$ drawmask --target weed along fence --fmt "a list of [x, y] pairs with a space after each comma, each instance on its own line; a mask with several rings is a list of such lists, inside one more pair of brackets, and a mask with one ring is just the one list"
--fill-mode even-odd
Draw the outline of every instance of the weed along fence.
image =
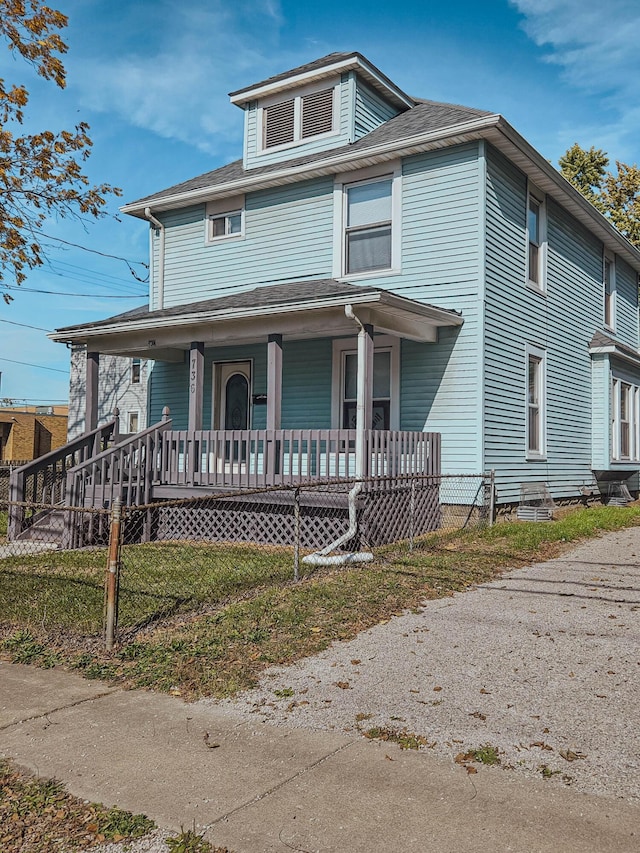
[[[253, 594], [267, 585], [285, 586], [319, 571], [336, 570], [377, 559], [390, 547], [407, 551], [428, 547], [434, 538], [454, 529], [477, 527], [489, 523], [492, 512], [492, 479], [484, 476], [418, 476], [354, 481], [340, 480], [164, 501], [129, 507], [116, 500], [108, 510], [23, 504], [24, 517], [38, 519], [38, 537], [9, 540], [0, 526], [0, 632], [21, 627], [35, 633], [60, 631], [77, 633], [109, 648], [131, 641], [138, 633], [163, 620], [181, 618], [188, 612], [212, 612], [223, 603]], [[0, 504], [0, 518], [8, 506]]]

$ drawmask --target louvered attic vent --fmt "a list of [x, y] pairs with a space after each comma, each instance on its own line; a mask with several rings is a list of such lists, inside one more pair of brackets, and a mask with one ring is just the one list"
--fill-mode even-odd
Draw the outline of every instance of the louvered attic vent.
[[263, 149], [275, 147], [331, 132], [333, 128], [333, 87], [326, 89], [268, 106], [263, 111]]
[[302, 139], [317, 135], [331, 132], [333, 121], [333, 87], [302, 97]]
[[265, 132], [264, 147], [268, 148], [288, 143], [294, 141], [294, 99], [288, 101], [282, 102], [268, 107], [265, 111]]

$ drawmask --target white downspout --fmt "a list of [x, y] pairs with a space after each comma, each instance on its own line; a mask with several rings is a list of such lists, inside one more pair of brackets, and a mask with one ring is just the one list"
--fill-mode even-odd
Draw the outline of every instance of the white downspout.
[[357, 357], [357, 396], [356, 419], [356, 449], [355, 472], [356, 482], [348, 494], [349, 528], [341, 537], [324, 548], [303, 558], [303, 563], [313, 565], [343, 565], [352, 563], [369, 562], [373, 561], [373, 554], [369, 552], [354, 552], [341, 555], [329, 556], [330, 552], [336, 550], [355, 536], [357, 529], [356, 499], [363, 487], [362, 479], [365, 471], [365, 425], [366, 413], [365, 409], [366, 393], [365, 383], [366, 369], [367, 332], [363, 324], [353, 311], [352, 305], [348, 303], [345, 307], [345, 314], [347, 318], [356, 322], [359, 327]]
[[[164, 306], [164, 277], [165, 255], [165, 230], [164, 226], [152, 213], [150, 207], [146, 207], [144, 212], [147, 219], [159, 232], [160, 236], [160, 243], [158, 253], [157, 290], [157, 302], [156, 309], [162, 309]], [[153, 263], [153, 253], [150, 259], [151, 266]]]

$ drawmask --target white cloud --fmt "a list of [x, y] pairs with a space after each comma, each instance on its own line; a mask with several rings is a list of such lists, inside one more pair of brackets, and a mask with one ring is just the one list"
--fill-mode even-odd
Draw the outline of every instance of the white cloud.
[[[227, 92], [270, 75], [283, 67], [283, 51], [277, 46], [282, 19], [279, 0], [243, 0], [230, 4], [219, 1], [185, 0], [179, 5], [169, 0], [153, 5], [153, 24], [145, 29], [145, 16], [140, 12], [150, 5], [144, 0], [123, 26], [129, 26], [127, 42], [137, 47], [120, 55], [112, 53], [113, 44], [105, 41], [100, 55], [80, 57], [70, 77], [82, 105], [99, 112], [115, 114], [132, 125], [149, 130], [165, 138], [179, 140], [212, 154], [219, 153], [220, 147], [231, 139], [237, 144], [242, 132], [242, 118], [238, 110], [229, 104]], [[70, 52], [69, 67], [76, 60]], [[277, 70], [272, 64], [277, 54]], [[288, 57], [295, 65], [298, 57]]]
[[593, 92], [609, 93], [613, 96], [625, 97], [636, 91], [640, 60], [638, 45], [640, 41], [640, 7], [636, 0], [610, 0], [606, 4], [600, 0], [509, 0], [525, 17], [523, 28], [538, 46], [549, 48], [548, 60], [564, 67], [569, 82]]

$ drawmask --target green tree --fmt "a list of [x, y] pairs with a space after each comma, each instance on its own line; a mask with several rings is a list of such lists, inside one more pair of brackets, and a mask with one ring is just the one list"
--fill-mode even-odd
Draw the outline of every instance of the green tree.
[[[120, 195], [122, 191], [107, 184], [92, 186], [82, 170], [82, 164], [89, 155], [92, 144], [87, 123], [81, 122], [72, 130], [53, 131], [47, 130], [32, 134], [22, 133], [25, 111], [29, 101], [29, 93], [24, 85], [7, 83], [0, 77], [0, 287], [4, 301], [8, 303], [12, 298], [6, 289], [9, 283], [21, 284], [26, 278], [28, 270], [40, 266], [44, 260], [41, 229], [47, 217], [100, 217], [105, 215], [106, 198], [109, 194]], [[0, 35], [6, 40], [8, 49], [32, 65], [40, 76], [62, 89], [66, 85], [64, 65], [60, 57], [68, 51], [60, 33], [68, 23], [65, 15], [42, 4], [41, 0], [0, 0]]]
[[601, 197], [605, 212], [617, 229], [635, 245], [640, 248], [640, 169], [635, 165], [629, 165], [616, 161], [617, 174], [608, 173], [605, 177]]
[[588, 151], [580, 147], [577, 142], [559, 159], [560, 170], [565, 178], [602, 212], [604, 212], [602, 201], [600, 196], [609, 160], [605, 152], [592, 146]]
[[640, 169], [635, 165], [629, 165], [616, 160], [616, 172], [606, 171], [609, 161], [606, 152], [596, 148], [584, 149], [576, 143], [558, 160], [562, 175], [606, 216], [619, 231], [633, 244], [640, 247]]

